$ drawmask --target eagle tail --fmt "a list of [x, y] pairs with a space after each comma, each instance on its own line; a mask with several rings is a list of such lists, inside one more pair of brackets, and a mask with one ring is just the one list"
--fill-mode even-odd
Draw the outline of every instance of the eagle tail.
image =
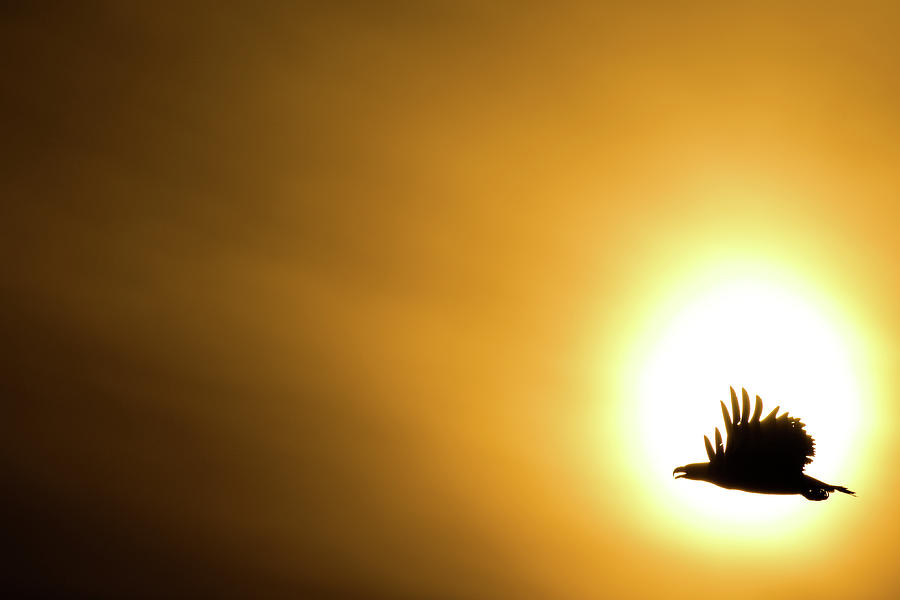
[[852, 491], [847, 488], [843, 486], [831, 486], [833, 487], [833, 491], [839, 491], [846, 494], [855, 496], [856, 495], [854, 491]]

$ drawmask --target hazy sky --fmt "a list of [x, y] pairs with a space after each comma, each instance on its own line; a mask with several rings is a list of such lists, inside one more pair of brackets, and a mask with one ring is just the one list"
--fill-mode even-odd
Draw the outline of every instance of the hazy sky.
[[[0, 299], [3, 501], [17, 557], [3, 574], [5, 588], [90, 596], [182, 595], [403, 598], [794, 597], [886, 597], [900, 585], [899, 445], [892, 437], [900, 324], [900, 170], [900, 12], [893, 3], [734, 3], [583, 5], [461, 2], [149, 3], [141, 9], [115, 2], [68, 4], [10, 2], [0, 9]], [[714, 369], [676, 384], [705, 410], [682, 435], [698, 454], [672, 454], [669, 470], [657, 469], [642, 450], [661, 425], [636, 396], [643, 362], [680, 302], [730, 276], [799, 288], [848, 342], [856, 395], [826, 409], [835, 425], [814, 430], [822, 462], [808, 471], [859, 492], [815, 504], [800, 498], [749, 497], [781, 517], [748, 527], [680, 510], [681, 490], [705, 484], [671, 480], [671, 468], [703, 457], [702, 435], [711, 433], [728, 386]], [[802, 372], [829, 386], [831, 371], [813, 361]], [[791, 397], [758, 387], [751, 390], [791, 411]], [[709, 488], [710, 500], [728, 506], [740, 493]], [[845, 440], [841, 456], [829, 455], [829, 440]]]

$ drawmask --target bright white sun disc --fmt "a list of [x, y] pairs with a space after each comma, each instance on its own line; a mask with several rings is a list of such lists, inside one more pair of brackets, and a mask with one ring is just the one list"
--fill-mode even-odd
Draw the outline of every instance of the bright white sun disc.
[[773, 525], [783, 530], [787, 520], [800, 525], [797, 510], [807, 500], [797, 497], [764, 496], [718, 488], [704, 482], [671, 481], [671, 470], [678, 465], [707, 460], [702, 435], [713, 436], [715, 426], [723, 430], [719, 399], [729, 404], [729, 386], [746, 388], [752, 397], [761, 395], [765, 413], [778, 406], [803, 420], [817, 443], [816, 458], [806, 471], [826, 481], [845, 474], [844, 464], [858, 429], [860, 410], [859, 386], [845, 337], [818, 306], [798, 292], [760, 280], [741, 280], [718, 284], [697, 294], [674, 310], [650, 346], [636, 374], [638, 410], [634, 412], [630, 440], [642, 440], [642, 460], [652, 474], [645, 480], [654, 495], [665, 489], [664, 507], [674, 515], [711, 527], [742, 528], [749, 535], [761, 535]]

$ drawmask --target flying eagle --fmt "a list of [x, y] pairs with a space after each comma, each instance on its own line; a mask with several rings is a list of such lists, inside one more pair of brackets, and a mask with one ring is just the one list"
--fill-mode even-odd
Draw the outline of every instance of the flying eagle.
[[801, 494], [809, 500], [825, 500], [834, 491], [856, 495], [846, 487], [831, 485], [804, 474], [803, 470], [815, 454], [813, 438], [805, 432], [804, 423], [786, 412], [777, 416], [778, 406], [761, 420], [762, 400], [757, 394], [754, 412], [750, 415], [750, 400], [746, 390], [742, 388], [743, 406], [740, 411], [735, 390], [731, 388], [732, 415], [730, 417], [724, 402], [720, 402], [727, 436], [725, 448], [719, 430], [715, 429], [715, 450], [708, 437], [704, 436], [709, 462], [688, 464], [674, 469], [673, 476], [709, 482], [724, 488], [769, 494]]

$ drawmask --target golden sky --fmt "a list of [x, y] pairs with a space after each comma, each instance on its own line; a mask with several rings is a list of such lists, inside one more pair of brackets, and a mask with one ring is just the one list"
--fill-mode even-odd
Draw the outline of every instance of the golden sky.
[[[17, 551], [4, 587], [56, 595], [428, 598], [808, 598], [886, 597], [900, 586], [900, 465], [894, 436], [900, 318], [900, 169], [900, 10], [895, 3], [496, 3], [466, 2], [178, 3], [57, 5], [14, 1], [0, 10], [1, 109], [0, 216], [4, 507]], [[744, 494], [671, 478], [671, 468], [704, 459], [702, 435], [711, 435], [730, 384], [804, 419], [818, 446], [809, 474], [858, 492], [823, 502]]]

